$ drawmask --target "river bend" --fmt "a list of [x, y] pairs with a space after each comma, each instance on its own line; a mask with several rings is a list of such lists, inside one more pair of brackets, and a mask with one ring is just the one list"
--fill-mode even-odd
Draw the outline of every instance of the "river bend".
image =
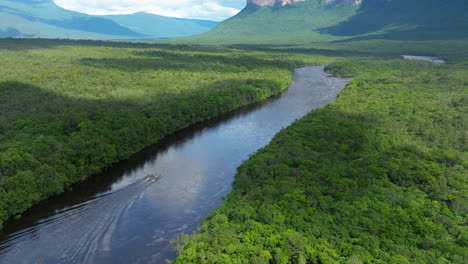
[[[267, 145], [275, 134], [306, 114], [336, 99], [337, 95], [350, 79], [335, 78], [325, 73], [322, 66], [295, 69], [294, 79], [289, 89], [282, 95], [253, 106], [246, 107], [227, 115], [195, 126], [180, 132], [114, 166], [103, 173], [72, 187], [62, 195], [45, 201], [25, 213], [21, 219], [7, 222], [0, 234], [0, 263], [7, 264], [103, 263], [164, 263], [164, 259], [176, 259], [169, 240], [183, 233], [192, 233], [199, 225], [201, 220], [220, 205], [222, 197], [228, 194], [237, 168], [245, 160], [263, 146]], [[147, 176], [153, 173], [159, 173], [163, 177], [158, 180]]]

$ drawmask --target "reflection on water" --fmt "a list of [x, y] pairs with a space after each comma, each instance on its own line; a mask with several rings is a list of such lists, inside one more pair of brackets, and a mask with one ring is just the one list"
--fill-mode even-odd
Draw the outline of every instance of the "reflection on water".
[[[27, 212], [21, 220], [9, 221], [0, 235], [0, 263], [163, 263], [166, 258], [173, 259], [175, 255], [170, 246], [169, 240], [183, 232], [188, 233], [195, 231], [201, 220], [220, 204], [221, 198], [228, 193], [237, 167], [254, 152], [267, 144], [277, 132], [312, 110], [332, 101], [349, 80], [331, 77], [323, 72], [323, 67], [307, 67], [296, 70], [294, 80], [289, 90], [282, 95], [258, 105], [245, 108], [218, 119], [209, 121], [178, 133], [111, 168], [104, 173], [74, 187], [61, 196], [46, 201]], [[155, 182], [146, 176], [156, 172], [164, 177]]]

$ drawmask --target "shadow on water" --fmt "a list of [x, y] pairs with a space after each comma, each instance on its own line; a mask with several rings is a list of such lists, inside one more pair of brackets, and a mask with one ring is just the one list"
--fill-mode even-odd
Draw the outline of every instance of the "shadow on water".
[[[129, 128], [133, 128], [131, 132], [141, 131], [141, 122], [142, 111], [147, 118], [161, 126], [158, 120], [158, 112], [168, 110], [174, 112], [169, 118], [167, 131], [176, 131], [182, 128], [171, 120], [173, 114], [175, 121], [180, 117], [200, 120], [200, 116], [191, 117], [190, 109], [199, 109], [192, 105], [194, 100], [192, 94], [169, 98], [158, 96], [157, 100], [146, 103], [121, 101], [113, 99], [101, 100], [94, 100], [64, 96], [31, 84], [19, 82], [0, 82], [0, 142], [11, 141], [28, 145], [27, 152], [30, 158], [25, 157], [19, 165], [27, 170], [35, 170], [42, 164], [54, 164], [54, 175], [44, 177], [47, 190], [61, 190], [64, 176], [71, 178], [66, 166], [70, 164], [79, 167], [83, 161], [90, 165], [99, 162], [105, 167], [110, 163], [100, 159], [99, 153], [90, 153], [87, 144], [92, 144], [81, 131], [80, 124], [86, 120], [112, 130], [112, 134], [126, 133]], [[98, 193], [107, 191], [112, 184], [128, 173], [137, 169], [147, 161], [154, 158], [158, 150], [164, 150], [171, 146], [176, 146], [190, 139], [204, 128], [212, 127], [234, 116], [249, 112], [261, 106], [264, 102], [251, 105], [180, 131], [135, 155], [128, 160], [111, 167], [99, 176], [89, 178], [84, 183], [76, 185], [62, 195], [44, 201], [22, 215], [22, 219], [8, 221], [0, 231], [0, 239], [11, 233], [34, 224], [36, 220], [53, 215], [56, 210], [85, 201]], [[276, 87], [278, 84], [264, 80], [231, 80], [216, 81], [209, 85], [195, 88], [206, 92], [204, 93], [195, 93], [196, 100], [207, 103], [209, 94], [229, 93], [230, 89], [243, 86], [247, 83], [256, 87]], [[149, 143], [143, 143], [136, 137], [126, 136], [118, 142], [102, 135], [97, 139], [109, 145], [120, 146], [125, 143], [139, 150]], [[76, 156], [71, 158], [61, 152], [64, 146], [75, 150]], [[213, 106], [207, 109], [212, 113], [226, 111], [224, 105]], [[116, 147], [118, 157], [113, 159], [127, 159], [129, 155], [120, 150], [124, 147]], [[1, 175], [15, 175], [3, 163]], [[0, 152], [12, 148], [7, 145], [0, 145]], [[160, 135], [158, 127], [148, 135]], [[49, 179], [58, 175], [62, 180]], [[104, 155], [109, 158], [110, 154], [103, 150]], [[64, 136], [72, 138], [65, 141]], [[77, 138], [84, 139], [73, 142]], [[10, 204], [6, 208], [11, 209]]]
[[[34, 239], [37, 231], [45, 232], [54, 237], [60, 237], [53, 233], [58, 232], [67, 239], [74, 240], [74, 244], [71, 248], [63, 243], [56, 249], [67, 251], [83, 251], [83, 254], [69, 254], [83, 259], [78, 262], [85, 263], [91, 263], [89, 256], [99, 249], [97, 247], [109, 248], [110, 238], [113, 232], [121, 214], [130, 206], [135, 198], [140, 195], [142, 191], [160, 179], [160, 175], [152, 174], [122, 188], [109, 192], [105, 192], [86, 201], [55, 210], [53, 216], [45, 218], [35, 222], [35, 224], [13, 233], [0, 246], [0, 251], [4, 252], [8, 252], [10, 247], [15, 244], [15, 240], [27, 235]], [[56, 226], [64, 225], [65, 222], [69, 231], [74, 230], [81, 230], [81, 232], [64, 234], [62, 229], [56, 230]], [[87, 220], [83, 226], [83, 219]], [[92, 229], [85, 232], [85, 228]]]
[[[298, 68], [293, 85], [286, 93], [265, 103], [249, 106], [226, 115], [194, 126], [172, 135], [126, 160], [111, 167], [101, 174], [73, 186], [62, 195], [44, 201], [24, 214], [22, 219], [8, 221], [0, 236], [4, 250], [0, 254], [0, 261], [30, 264], [32, 260], [45, 259], [44, 263], [113, 263], [124, 260], [128, 263], [160, 263], [166, 259], [176, 257], [168, 241], [183, 232], [192, 233], [204, 218], [221, 203], [221, 197], [228, 193], [237, 167], [251, 154], [268, 143], [274, 134], [298, 118], [334, 99], [336, 95], [349, 80], [334, 78], [323, 72], [323, 67]], [[103, 106], [114, 114], [112, 123], [106, 124], [115, 133], [122, 127], [134, 127], [131, 111], [142, 110], [140, 105], [127, 103], [124, 108], [122, 102], [83, 100], [75, 100], [71, 98], [62, 98], [66, 109], [87, 110], [90, 118]], [[53, 94], [34, 86], [20, 83], [0, 83], [0, 89], [12, 97], [35, 103], [61, 101]], [[155, 172], [164, 176], [159, 182], [144, 189], [128, 189], [127, 195], [118, 195], [108, 191], [128, 186]], [[46, 117], [40, 122], [61, 121], [59, 109], [49, 103], [41, 106], [31, 118]], [[25, 120], [12, 125], [21, 125], [25, 129], [47, 130], [47, 126], [32, 129]], [[22, 105], [12, 104], [13, 108], [20, 110]], [[126, 117], [125, 122], [118, 123], [122, 115]], [[8, 104], [10, 96], [6, 96], [3, 100]], [[97, 159], [96, 155], [90, 155], [89, 159]], [[72, 122], [71, 127], [76, 129], [76, 123]], [[112, 143], [121, 147], [119, 142]], [[151, 117], [156, 112], [149, 112]], [[96, 116], [96, 121], [103, 117]], [[48, 144], [37, 144], [42, 147]], [[238, 85], [241, 80], [233, 84]]]
[[141, 168], [147, 162], [155, 159], [159, 153], [167, 151], [171, 147], [176, 147], [190, 140], [198, 134], [207, 129], [213, 128], [235, 117], [240, 117], [260, 108], [264, 105], [278, 99], [283, 95], [277, 95], [260, 102], [248, 105], [227, 113], [205, 121], [200, 122], [189, 127], [178, 131], [164, 138], [157, 143], [150, 146], [133, 155], [126, 160], [117, 163], [109, 167], [103, 172], [71, 186], [63, 193], [57, 196], [49, 198], [41, 202], [22, 214], [21, 219], [11, 219], [4, 223], [4, 227], [0, 231], [0, 241], [6, 240], [10, 235], [24, 229], [31, 227], [41, 219], [45, 219], [55, 215], [58, 211], [75, 205], [84, 203], [94, 198], [98, 194], [107, 192], [111, 190], [113, 184], [121, 180], [124, 176], [133, 172]]

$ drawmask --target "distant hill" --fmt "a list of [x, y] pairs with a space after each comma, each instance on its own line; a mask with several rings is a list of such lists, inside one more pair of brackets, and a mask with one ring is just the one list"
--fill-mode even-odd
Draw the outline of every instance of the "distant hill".
[[190, 19], [177, 18], [161, 16], [147, 13], [140, 13], [142, 12], [128, 15], [114, 15], [102, 16], [105, 18], [112, 20], [120, 25], [139, 33], [152, 36], [153, 37], [175, 37], [192, 35], [206, 32], [215, 27], [219, 23], [215, 21]]
[[432, 40], [468, 38], [468, 0], [462, 0], [248, 0], [247, 5], [239, 14], [221, 23], [210, 32], [189, 38], [187, 41], [205, 43], [244, 44], [304, 44], [314, 42], [320, 42], [371, 39], [412, 40]]
[[187, 36], [207, 31], [214, 27], [218, 23], [213, 21], [197, 20], [174, 18], [142, 13], [130, 15], [106, 16], [93, 16], [77, 12], [66, 10], [58, 6], [51, 0], [0, 0], [0, 37], [30, 37], [53, 38], [88, 39], [130, 39], [153, 38], [183, 36]]

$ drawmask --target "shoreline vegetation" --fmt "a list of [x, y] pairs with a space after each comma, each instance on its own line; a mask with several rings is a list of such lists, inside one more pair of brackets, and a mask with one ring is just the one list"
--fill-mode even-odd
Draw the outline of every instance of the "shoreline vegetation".
[[[403, 264], [407, 263], [468, 264], [468, 21], [466, 0], [391, 0], [335, 1], [315, 0], [273, 7], [252, 4], [206, 33], [189, 37], [160, 39], [158, 43], [134, 43], [81, 40], [25, 39], [0, 39], [0, 230], [5, 219], [20, 218], [24, 211], [46, 198], [62, 193], [65, 188], [94, 175], [178, 130], [281, 93], [290, 85], [294, 68], [324, 64], [326, 72], [338, 77], [353, 77], [334, 102], [309, 114], [280, 131], [267, 146], [257, 151], [238, 168], [230, 193], [193, 234], [182, 234], [172, 242], [179, 257], [172, 263], [229, 264]], [[40, 16], [18, 19], [48, 31], [41, 23], [78, 22], [64, 26], [70, 29], [80, 29], [91, 21], [78, 19], [43, 20]], [[0, 35], [31, 36], [16, 28], [6, 28]], [[13, 7], [31, 14], [29, 6], [10, 1]], [[437, 58], [436, 62], [403, 59], [408, 58]], [[67, 36], [78, 32], [60, 31], [51, 33]], [[107, 27], [119, 30], [126, 30], [111, 23]]]
[[[175, 263], [466, 263], [468, 234], [466, 219], [468, 195], [467, 158], [468, 48], [466, 40], [409, 42], [375, 40], [293, 46], [250, 46], [210, 47], [112, 42], [9, 39], [0, 41], [0, 184], [0, 222], [11, 216], [17, 216], [43, 198], [60, 193], [64, 187], [81, 180], [157, 141], [164, 136], [189, 125], [279, 93], [289, 86], [293, 69], [310, 65], [326, 65], [326, 71], [340, 77], [354, 76], [335, 102], [306, 116], [279, 133], [267, 147], [261, 149], [238, 169], [232, 191], [220, 208], [214, 211], [195, 234], [182, 236], [173, 243], [180, 254]], [[430, 62], [403, 60], [401, 54], [436, 56], [448, 61], [444, 66]]]
[[21, 217], [21, 213], [45, 198], [59, 194], [67, 187], [101, 171], [112, 164], [126, 158], [147, 146], [178, 130], [278, 94], [288, 88], [292, 75], [292, 70], [307, 63], [299, 55], [271, 54], [263, 52], [191, 47], [187, 46], [142, 44], [95, 41], [81, 41], [30, 39], [2, 39], [0, 43], [1, 62], [0, 89], [0, 224], [11, 216]]
[[468, 256], [466, 250], [468, 238], [467, 219], [468, 208], [467, 139], [468, 68], [464, 54], [455, 52], [451, 55], [447, 54], [448, 64], [440, 66], [430, 62], [395, 60], [383, 58], [365, 59], [346, 58], [329, 64], [325, 70], [338, 76], [355, 76], [354, 80], [341, 92], [337, 101], [308, 115], [277, 134], [270, 144], [260, 150], [238, 168], [232, 191], [220, 207], [207, 218], [195, 234], [181, 236], [173, 242], [180, 255], [174, 263], [285, 263], [466, 263]]

